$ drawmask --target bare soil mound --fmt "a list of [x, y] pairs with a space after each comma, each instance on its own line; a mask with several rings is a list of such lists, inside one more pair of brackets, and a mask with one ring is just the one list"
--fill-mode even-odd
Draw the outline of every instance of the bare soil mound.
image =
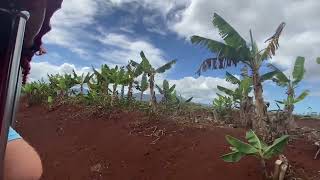
[[[102, 113], [81, 107], [65, 105], [51, 112], [41, 106], [21, 107], [17, 117], [17, 130], [39, 153], [43, 161], [44, 170], [43, 179], [48, 180], [100, 180], [104, 179], [121, 180], [175, 180], [179, 179], [188, 180], [204, 180], [208, 179], [231, 180], [235, 179], [242, 180], [262, 180], [259, 163], [255, 158], [251, 157], [243, 159], [239, 163], [233, 164], [223, 162], [219, 157], [229, 151], [224, 136], [228, 134], [243, 138], [245, 132], [243, 129], [210, 127], [206, 128], [199, 124], [188, 126], [179, 125], [171, 121], [164, 120], [156, 121], [150, 120], [140, 112], [125, 112], [121, 111], [109, 113]], [[314, 146], [303, 139], [293, 141], [287, 148], [285, 154], [301, 179], [320, 179], [320, 160], [312, 160], [313, 156], [316, 151]]]

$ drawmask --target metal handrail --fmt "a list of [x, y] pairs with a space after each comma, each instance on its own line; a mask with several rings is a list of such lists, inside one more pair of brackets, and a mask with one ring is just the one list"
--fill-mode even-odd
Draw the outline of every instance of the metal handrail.
[[6, 52], [2, 60], [3, 68], [2, 66], [3, 73], [5, 80], [0, 81], [1, 91], [0, 99], [1, 107], [0, 120], [1, 124], [0, 135], [0, 178], [3, 179], [4, 161], [5, 152], [7, 143], [9, 129], [10, 123], [14, 120], [17, 107], [18, 96], [21, 89], [21, 69], [20, 64], [21, 54], [23, 43], [26, 23], [29, 17], [29, 13], [26, 11], [21, 11], [10, 9], [6, 9], [0, 8], [0, 12], [9, 14], [8, 18], [12, 21], [12, 26], [6, 28], [11, 28], [10, 31], [9, 40], [6, 48]]

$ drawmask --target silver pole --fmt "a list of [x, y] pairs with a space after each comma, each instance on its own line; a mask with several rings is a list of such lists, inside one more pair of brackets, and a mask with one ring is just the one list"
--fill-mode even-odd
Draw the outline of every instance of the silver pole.
[[7, 143], [9, 128], [14, 119], [17, 106], [15, 103], [17, 102], [19, 97], [17, 97], [21, 89], [21, 83], [19, 83], [19, 79], [21, 79], [20, 62], [22, 48], [23, 42], [26, 23], [29, 17], [29, 13], [25, 11], [19, 12], [14, 10], [10, 10], [10, 15], [11, 13], [13, 23], [12, 31], [10, 39], [8, 44], [9, 44], [7, 56], [10, 59], [6, 60], [9, 61], [8, 68], [8, 75], [6, 81], [6, 89], [1, 89], [7, 92], [5, 96], [1, 98], [5, 98], [4, 106], [4, 110], [3, 117], [0, 117], [2, 120], [0, 135], [0, 178], [3, 179], [4, 162], [5, 152]]

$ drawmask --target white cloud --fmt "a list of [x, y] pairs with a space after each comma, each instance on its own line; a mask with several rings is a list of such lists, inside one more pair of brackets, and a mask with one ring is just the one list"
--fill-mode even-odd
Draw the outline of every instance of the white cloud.
[[51, 23], [53, 27], [52, 29], [44, 38], [45, 43], [54, 44], [62, 46], [67, 48], [74, 52], [79, 54], [81, 56], [86, 55], [85, 44], [83, 43], [87, 40], [88, 36], [84, 36], [84, 34], [88, 34], [84, 28], [95, 23], [95, 19], [94, 19], [98, 12], [98, 8], [99, 8], [97, 0], [68, 0], [63, 2], [62, 8], [55, 13], [51, 19]]
[[177, 14], [175, 18], [168, 22], [169, 28], [180, 36], [187, 39], [193, 35], [199, 35], [215, 39], [220, 39], [216, 30], [212, 24], [212, 17], [214, 12], [218, 13], [234, 27], [245, 39], [249, 40], [249, 29], [253, 29], [253, 34], [258, 43], [260, 48], [265, 47], [264, 40], [273, 34], [278, 25], [283, 21], [287, 24], [280, 39], [280, 47], [273, 61], [285, 68], [289, 68], [293, 66], [295, 58], [300, 55], [306, 57], [306, 61], [307, 79], [315, 79], [320, 80], [320, 72], [318, 67], [315, 62], [315, 57], [320, 55], [319, 51], [320, 43], [320, 35], [319, 31], [320, 27], [319, 21], [320, 15], [318, 11], [320, 7], [320, 1], [314, 0], [299, 1], [291, 0], [275, 1], [277, 0], [261, 1], [249, 0], [244, 3], [238, 0], [214, 0], [210, 1], [204, 0], [191, 0], [190, 5], [184, 10]]
[[48, 74], [55, 74], [59, 73], [61, 74], [68, 73], [72, 73], [73, 70], [75, 70], [77, 74], [86, 73], [92, 70], [91, 69], [90, 67], [76, 67], [74, 64], [64, 63], [60, 65], [55, 65], [48, 62], [31, 62], [31, 70], [28, 81], [33, 81], [42, 79], [46, 80]]
[[176, 84], [176, 88], [177, 92], [181, 94], [184, 98], [194, 97], [193, 100], [194, 102], [205, 103], [212, 103], [212, 100], [217, 96], [216, 93], [219, 92], [217, 88], [217, 85], [223, 86], [228, 88], [235, 89], [235, 85], [232, 84], [228, 82], [224, 79], [215, 77], [209, 77], [201, 76], [197, 78], [191, 77], [185, 77], [181, 79], [168, 81], [172, 84]]
[[105, 59], [105, 61], [113, 64], [122, 65], [127, 64], [129, 60], [134, 60], [139, 62], [141, 61], [140, 54], [139, 56], [140, 51], [144, 51], [145, 55], [149, 60], [152, 65], [156, 67], [163, 65], [166, 61], [164, 59], [164, 52], [153, 45], [147, 41], [143, 40], [135, 39], [122, 34], [112, 33], [106, 33], [101, 37], [99, 37], [99, 41], [105, 45], [108, 45], [108, 47], [113, 47], [106, 49], [100, 53], [100, 56]]
[[159, 1], [151, 0], [108, 0], [115, 6], [122, 6], [126, 4], [127, 3], [134, 3], [138, 4], [143, 7], [150, 10], [156, 10], [160, 12], [163, 16], [165, 16], [173, 9], [178, 6], [180, 6], [188, 4], [189, 0], [163, 0]]

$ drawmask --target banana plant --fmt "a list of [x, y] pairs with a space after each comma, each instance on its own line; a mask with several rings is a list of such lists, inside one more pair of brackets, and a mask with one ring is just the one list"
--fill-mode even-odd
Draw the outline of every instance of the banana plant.
[[120, 68], [117, 66], [113, 67], [115, 68], [110, 69], [109, 77], [111, 85], [112, 84], [113, 84], [112, 93], [111, 105], [113, 105], [114, 101], [117, 97], [118, 96], [117, 93], [117, 88], [119, 84], [123, 81], [125, 75], [125, 71], [124, 67], [120, 67]]
[[226, 72], [226, 81], [230, 82], [238, 86], [236, 89], [227, 88], [222, 86], [217, 85], [217, 89], [232, 98], [235, 105], [241, 104], [241, 101], [249, 96], [249, 94], [252, 90], [252, 79], [248, 77], [243, 77], [243, 79], [238, 78], [228, 72]]
[[119, 77], [119, 83], [121, 86], [121, 91], [120, 96], [122, 100], [124, 97], [125, 86], [129, 86], [131, 80], [130, 78], [129, 80], [130, 76], [128, 72], [124, 70], [124, 74], [121, 74], [121, 77]]
[[[217, 93], [218, 98], [217, 96], [213, 101], [213, 108], [214, 112], [218, 113], [219, 116], [222, 117], [226, 115], [232, 108], [233, 102], [232, 103], [232, 99], [231, 97], [220, 95], [222, 94]], [[216, 118], [218, 118], [217, 116]]]
[[71, 74], [65, 74], [63, 75], [58, 74], [54, 75], [48, 75], [49, 83], [51, 88], [53, 88], [57, 93], [60, 98], [67, 96], [70, 89], [72, 87], [76, 84], [76, 81], [72, 78]]
[[215, 54], [215, 57], [204, 60], [197, 72], [199, 75], [204, 72], [210, 69], [224, 69], [240, 63], [248, 66], [252, 72], [252, 83], [254, 88], [254, 92], [257, 116], [255, 126], [254, 128], [262, 132], [258, 132], [267, 136], [269, 132], [268, 126], [266, 123], [265, 119], [268, 119], [268, 115], [266, 112], [266, 108], [265, 103], [263, 97], [263, 89], [260, 72], [260, 69], [263, 65], [265, 61], [272, 58], [279, 46], [279, 39], [282, 31], [286, 23], [281, 23], [274, 34], [264, 42], [269, 44], [263, 49], [259, 50], [256, 43], [254, 42], [251, 30], [250, 31], [250, 42], [248, 42], [227, 22], [220, 16], [218, 14], [214, 13], [212, 24], [218, 29], [220, 35], [225, 42], [222, 42], [195, 35], [191, 37], [191, 42], [194, 44], [198, 44], [207, 48], [207, 49]]
[[143, 97], [143, 93], [147, 90], [149, 86], [148, 83], [147, 74], [144, 73], [142, 76], [142, 78], [140, 84], [137, 80], [135, 83], [136, 85], [136, 89], [140, 91], [140, 101], [142, 101]]
[[246, 137], [245, 137], [248, 142], [244, 142], [236, 138], [229, 135], [226, 136], [226, 138], [227, 142], [231, 145], [230, 150], [231, 148], [231, 152], [222, 156], [221, 158], [226, 162], [232, 162], [232, 163], [240, 161], [243, 157], [248, 156], [253, 156], [259, 159], [260, 159], [263, 171], [265, 178], [268, 178], [268, 174], [266, 166], [266, 161], [264, 161], [270, 159], [273, 157], [282, 153], [289, 139], [289, 135], [284, 135], [277, 139], [270, 145], [268, 145], [259, 139], [259, 138], [255, 133], [254, 131], [250, 130], [246, 133]]
[[80, 95], [83, 95], [84, 91], [84, 84], [87, 84], [89, 82], [93, 75], [88, 72], [86, 75], [83, 72], [80, 77], [73, 69], [73, 78], [76, 84], [80, 85]]
[[163, 95], [163, 97], [162, 101], [166, 104], [169, 102], [173, 102], [171, 101], [176, 100], [176, 96], [175, 89], [176, 85], [175, 84], [170, 87], [169, 82], [166, 80], [164, 80], [163, 82], [162, 89], [160, 86], [156, 85], [156, 87], [161, 95]]
[[281, 87], [286, 87], [286, 92], [287, 96], [286, 100], [278, 101], [276, 101], [277, 103], [282, 104], [285, 106], [285, 111], [289, 112], [289, 117], [291, 117], [294, 110], [294, 104], [295, 104], [303, 100], [309, 94], [309, 90], [305, 90], [298, 96], [296, 96], [295, 91], [299, 84], [302, 80], [304, 76], [305, 72], [304, 64], [305, 62], [305, 58], [300, 56], [296, 58], [296, 59], [293, 71], [291, 75], [292, 76], [288, 76], [276, 67], [274, 65], [270, 65], [270, 66], [278, 71], [276, 75], [273, 79], [274, 82]]
[[137, 67], [133, 65], [134, 61], [131, 60], [127, 66], [126, 65], [127, 73], [127, 77], [128, 91], [127, 96], [129, 100], [132, 99], [133, 93], [133, 85], [135, 81], [135, 79], [143, 73], [142, 71], [138, 71]]
[[149, 80], [150, 96], [151, 96], [150, 101], [151, 107], [153, 112], [155, 112], [156, 98], [154, 89], [155, 87], [155, 78], [156, 74], [161, 73], [163, 73], [171, 68], [176, 62], [176, 60], [173, 60], [169, 62], [158, 68], [154, 68], [146, 57], [143, 51], [141, 51], [140, 54], [140, 56], [142, 60], [140, 64], [136, 63], [138, 62], [131, 61], [134, 66], [136, 66], [137, 70], [137, 74], [139, 74], [141, 72], [145, 73], [149, 76]]
[[[111, 70], [108, 65], [105, 64], [101, 66], [100, 71], [100, 72], [93, 68], [93, 71], [96, 77], [97, 82], [96, 83], [97, 87], [95, 88], [98, 88], [100, 92], [104, 94], [109, 95], [110, 89], [109, 91], [110, 78], [110, 74]], [[90, 85], [93, 85], [91, 82]]]
[[37, 80], [39, 81], [35, 81], [28, 83], [24, 84], [22, 87], [22, 95], [26, 97], [28, 105], [36, 104], [37, 103], [41, 103], [45, 102], [48, 96], [50, 96], [54, 95], [54, 90], [51, 88], [50, 87], [48, 83], [47, 83], [43, 80]]

